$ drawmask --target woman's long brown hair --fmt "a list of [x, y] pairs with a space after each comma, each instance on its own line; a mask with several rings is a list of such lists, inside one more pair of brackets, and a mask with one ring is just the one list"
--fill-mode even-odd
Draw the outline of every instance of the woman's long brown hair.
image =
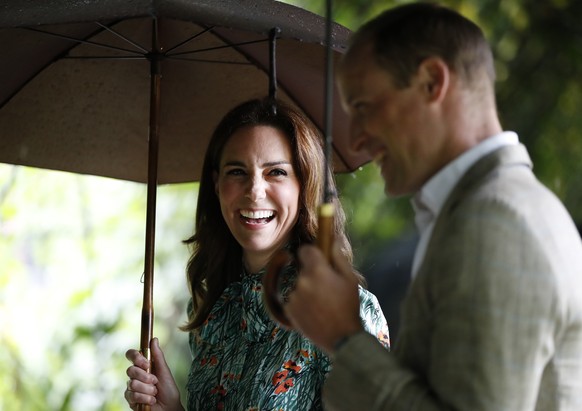
[[[336, 190], [335, 180], [330, 169], [325, 170], [323, 144], [323, 138], [315, 126], [296, 109], [278, 100], [260, 99], [245, 102], [231, 110], [219, 123], [213, 134], [205, 155], [199, 190], [196, 218], [195, 234], [183, 242], [190, 246], [192, 253], [187, 265], [187, 279], [192, 299], [192, 311], [186, 324], [180, 328], [184, 331], [192, 331], [201, 326], [224, 290], [230, 283], [240, 280], [243, 271], [242, 256], [243, 250], [232, 235], [223, 218], [218, 197], [215, 191], [213, 174], [218, 171], [223, 148], [234, 132], [243, 127], [264, 125], [273, 127], [283, 132], [291, 144], [293, 155], [293, 166], [301, 186], [300, 196], [299, 217], [291, 235], [289, 247], [292, 252], [302, 243], [313, 243], [316, 237], [318, 216], [317, 209], [323, 195], [323, 172], [328, 172], [331, 190]], [[334, 225], [335, 237], [340, 243], [343, 253], [351, 263], [353, 259], [351, 246], [344, 231], [345, 215], [336, 195], [334, 197], [336, 212]]]

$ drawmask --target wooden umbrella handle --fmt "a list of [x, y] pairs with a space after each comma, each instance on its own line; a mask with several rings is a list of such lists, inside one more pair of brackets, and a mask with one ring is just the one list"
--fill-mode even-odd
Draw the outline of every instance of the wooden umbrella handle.
[[[147, 371], [148, 373], [152, 372], [151, 366], [152, 362], [150, 346], [152, 332], [153, 326], [153, 307], [144, 307], [142, 311], [142, 329], [140, 341], [140, 353], [149, 361], [150, 367]], [[137, 411], [151, 411], [151, 406], [148, 404], [138, 404]]]
[[[278, 323], [289, 330], [293, 328], [283, 309], [284, 302], [284, 298], [282, 294], [282, 275], [285, 271], [284, 268], [290, 265], [294, 262], [294, 257], [287, 250], [282, 250], [276, 254], [268, 265], [265, 273], [262, 279], [263, 293], [263, 297], [269, 315]], [[327, 260], [331, 263], [331, 257], [333, 241], [333, 229], [335, 209], [333, 203], [322, 203], [319, 208], [317, 245], [323, 253]]]
[[320, 249], [329, 263], [331, 263], [332, 249], [333, 244], [334, 222], [335, 209], [333, 203], [324, 203], [319, 206], [318, 225], [318, 231], [317, 244]]

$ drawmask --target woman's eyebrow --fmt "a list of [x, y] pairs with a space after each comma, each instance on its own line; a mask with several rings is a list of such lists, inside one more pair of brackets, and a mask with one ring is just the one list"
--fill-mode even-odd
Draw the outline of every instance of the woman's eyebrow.
[[[292, 163], [287, 160], [279, 160], [275, 161], [270, 161], [262, 164], [261, 166], [264, 167], [270, 167], [282, 165], [292, 165], [290, 164]], [[223, 166], [234, 166], [245, 167], [246, 165], [242, 161], [232, 160], [231, 161], [227, 161]]]
[[239, 161], [231, 160], [233, 161], [228, 161], [222, 166], [238, 166], [243, 167], [246, 165], [243, 162]]
[[281, 165], [291, 165], [291, 163], [289, 161], [285, 160], [278, 160], [280, 161], [276, 161], [268, 162], [263, 164], [264, 167], [271, 167]]

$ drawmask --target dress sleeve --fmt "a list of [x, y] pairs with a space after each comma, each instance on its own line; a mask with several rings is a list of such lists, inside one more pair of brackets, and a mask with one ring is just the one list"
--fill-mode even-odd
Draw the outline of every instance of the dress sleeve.
[[378, 340], [385, 348], [389, 349], [390, 345], [389, 328], [381, 307], [375, 295], [359, 286], [360, 310], [360, 316], [364, 329], [369, 333], [378, 339]]

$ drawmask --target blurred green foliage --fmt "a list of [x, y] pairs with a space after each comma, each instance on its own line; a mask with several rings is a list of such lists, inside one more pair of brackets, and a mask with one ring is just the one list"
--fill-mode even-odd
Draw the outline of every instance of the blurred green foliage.
[[[127, 408], [123, 397], [128, 363], [123, 356], [127, 349], [138, 345], [139, 339], [145, 223], [145, 186], [127, 182], [5, 165], [0, 165], [0, 347], [0, 411], [89, 410], [115, 411]], [[494, 49], [498, 74], [498, 106], [505, 128], [517, 131], [533, 158], [537, 175], [561, 198], [578, 223], [582, 222], [582, 137], [582, 118], [577, 111], [582, 102], [581, 72], [582, 58], [582, 2], [571, 0], [551, 0], [545, 1], [451, 0], [442, 2], [459, 10], [482, 26]], [[185, 319], [185, 307], [188, 296], [184, 272], [188, 253], [181, 241], [192, 233], [196, 200], [196, 184], [159, 187], [156, 244], [155, 320], [154, 333], [160, 340], [179, 385], [184, 386], [190, 357], [187, 347], [187, 335], [176, 329]], [[348, 214], [350, 235], [356, 254], [356, 263], [365, 268], [373, 264], [387, 244], [412, 230], [412, 213], [407, 199], [386, 199], [383, 193], [383, 183], [374, 165], [367, 165], [355, 173], [338, 176], [341, 198]], [[382, 10], [403, 1], [335, 0], [334, 19], [353, 30]], [[294, 4], [323, 15], [324, 0], [288, 0]]]
[[[129, 182], [0, 164], [0, 318], [0, 411], [89, 410], [120, 410], [128, 408], [123, 398], [126, 380], [125, 371], [129, 363], [124, 356], [125, 351], [139, 345], [143, 262], [145, 242], [145, 185]], [[160, 187], [158, 197], [155, 276], [155, 313], [154, 334], [159, 337], [177, 379], [185, 382], [189, 363], [183, 358], [190, 358], [187, 346], [187, 335], [176, 328], [185, 321], [185, 309], [188, 296], [184, 267], [189, 254], [181, 241], [190, 236], [193, 229], [197, 187], [195, 183]]]
[[[439, 3], [455, 8], [481, 26], [492, 46], [496, 60], [498, 109], [504, 129], [516, 131], [532, 156], [535, 174], [560, 197], [578, 225], [582, 223], [582, 119], [578, 111], [582, 101], [582, 27], [579, 22], [582, 15], [582, 2], [574, 0], [549, 0], [545, 1], [523, 0], [508, 1], [492, 0], [444, 0]], [[402, 232], [413, 229], [412, 215], [407, 199], [386, 199], [382, 194], [382, 184], [377, 173], [366, 170], [374, 165], [368, 165], [363, 172], [357, 172], [352, 176], [338, 176], [343, 202], [349, 214], [353, 215], [350, 231], [352, 241], [357, 247], [356, 263], [367, 265], [375, 258], [385, 244]], [[386, 8], [409, 1], [334, 0], [334, 20], [353, 30]], [[320, 14], [325, 12], [325, 1], [305, 0], [287, 1]]]

